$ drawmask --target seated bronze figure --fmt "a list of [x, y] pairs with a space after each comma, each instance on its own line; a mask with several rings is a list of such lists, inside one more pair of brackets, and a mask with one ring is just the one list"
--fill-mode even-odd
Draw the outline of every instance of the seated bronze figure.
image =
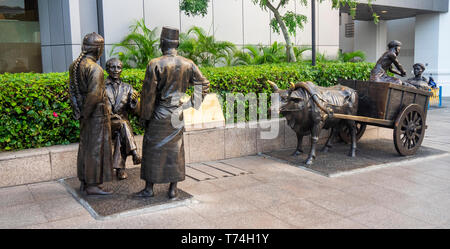
[[137, 152], [137, 148], [132, 128], [129, 121], [129, 114], [133, 113], [137, 113], [139, 103], [138, 102], [138, 92], [134, 90], [132, 86], [126, 83], [122, 82], [120, 76], [122, 72], [122, 62], [116, 58], [112, 58], [107, 61], [106, 65], [106, 69], [109, 76], [106, 80], [106, 92], [108, 99], [108, 104], [112, 112], [111, 115], [111, 126], [112, 138], [114, 142], [113, 167], [116, 171], [117, 176], [119, 180], [127, 179], [127, 174], [125, 171], [125, 165], [127, 156], [131, 155], [133, 159], [133, 163], [136, 165], [141, 163], [141, 158]]
[[422, 75], [425, 70], [425, 66], [421, 63], [417, 63], [413, 65], [413, 68], [415, 77], [408, 79], [406, 82], [410, 84], [418, 89], [425, 90], [427, 91], [431, 89], [428, 85], [427, 80], [426, 78], [422, 76]]
[[[402, 85], [408, 85], [407, 83], [405, 84], [399, 79], [394, 77], [389, 76], [388, 73], [389, 72], [396, 74], [402, 77], [406, 77], [406, 73], [402, 66], [398, 60], [398, 55], [399, 55], [402, 44], [401, 42], [394, 40], [389, 43], [388, 46], [389, 49], [383, 54], [377, 62], [375, 67], [371, 72], [370, 81], [379, 82], [384, 82], [397, 84]], [[398, 69], [396, 70], [392, 67], [394, 66]]]

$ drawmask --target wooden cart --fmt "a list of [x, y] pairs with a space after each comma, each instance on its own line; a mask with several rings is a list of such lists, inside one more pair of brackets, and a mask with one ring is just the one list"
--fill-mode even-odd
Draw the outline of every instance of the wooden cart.
[[[352, 120], [357, 121], [357, 139], [361, 138], [366, 128], [366, 125], [370, 125], [393, 129], [393, 136], [395, 148], [400, 155], [406, 156], [415, 154], [420, 147], [425, 136], [427, 111], [428, 109], [429, 97], [433, 95], [431, 92], [389, 83], [364, 81], [346, 80], [340, 80], [339, 84], [355, 89], [358, 93], [359, 99], [358, 112], [357, 116], [337, 114], [333, 115], [337, 118]], [[344, 128], [341, 132], [341, 138], [346, 142], [351, 142], [349, 131]]]

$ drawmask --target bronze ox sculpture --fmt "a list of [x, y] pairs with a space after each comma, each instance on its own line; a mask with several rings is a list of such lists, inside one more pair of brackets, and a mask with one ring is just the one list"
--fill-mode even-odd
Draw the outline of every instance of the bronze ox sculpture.
[[333, 139], [339, 132], [343, 126], [347, 126], [351, 137], [351, 147], [349, 156], [355, 157], [356, 153], [356, 126], [355, 121], [335, 118], [334, 114], [356, 115], [358, 108], [358, 95], [356, 91], [351, 88], [339, 85], [327, 88], [317, 86], [311, 82], [303, 82], [295, 84], [291, 83], [290, 89], [281, 91], [275, 83], [269, 81], [269, 83], [280, 96], [280, 112], [286, 119], [288, 124], [295, 132], [297, 136], [297, 149], [292, 156], [297, 156], [303, 153], [302, 146], [303, 137], [311, 134], [311, 149], [308, 157], [305, 163], [307, 165], [311, 165], [316, 157], [316, 146], [322, 129], [332, 129], [329, 137], [322, 151], [327, 152], [332, 146]]

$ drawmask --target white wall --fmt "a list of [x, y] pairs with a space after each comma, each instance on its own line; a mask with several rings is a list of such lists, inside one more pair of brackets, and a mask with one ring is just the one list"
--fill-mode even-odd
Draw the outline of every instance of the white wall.
[[[269, 26], [271, 15], [268, 11], [261, 10], [259, 6], [248, 0], [211, 0], [207, 15], [203, 17], [190, 17], [179, 11], [179, 0], [86, 0], [38, 0], [41, 20], [42, 52], [44, 72], [67, 71], [68, 65], [80, 54], [82, 37], [91, 32], [104, 33], [106, 59], [108, 59], [113, 45], [121, 41], [129, 31], [129, 27], [137, 20], [144, 18], [146, 25], [152, 29], [156, 27], [161, 30], [162, 26], [171, 26], [179, 28], [181, 32], [185, 32], [194, 25], [201, 27], [218, 40], [230, 41], [239, 46], [248, 44], [259, 45], [270, 45], [275, 41], [284, 42], [283, 36], [272, 32]], [[319, 52], [324, 53], [330, 58], [335, 58], [339, 48], [339, 10], [332, 10], [330, 1], [326, 1], [317, 5], [317, 48]], [[291, 1], [283, 12], [288, 10], [308, 16], [308, 22], [303, 30], [298, 30], [297, 35], [292, 37], [292, 41], [299, 46], [311, 46], [311, 9], [302, 5], [299, 1]], [[100, 20], [97, 13], [102, 13]]]
[[345, 37], [345, 30], [346, 24], [353, 23], [354, 23], [350, 15], [346, 14], [347, 13], [342, 13], [340, 18], [339, 35], [339, 45], [341, 50], [345, 53], [354, 51], [354, 45], [355, 47], [354, 41], [354, 37]]
[[359, 50], [363, 51], [366, 55], [366, 60], [369, 62], [376, 62], [378, 58], [377, 56], [376, 49], [377, 45], [376, 40], [377, 42], [376, 35], [377, 31], [376, 26], [373, 22], [365, 21], [355, 21], [355, 26], [354, 47], [354, 51]]
[[[415, 45], [415, 17], [411, 18], [408, 18], [396, 20], [392, 20], [387, 22], [388, 28], [387, 37], [387, 41], [397, 40], [401, 41], [403, 45], [399, 56], [399, 60], [402, 65], [407, 73], [407, 76], [404, 78], [405, 80], [414, 76], [412, 72], [413, 68], [412, 67], [415, 63], [414, 53]], [[421, 62], [420, 60], [416, 62]]]
[[355, 35], [354, 39], [349, 38], [345, 38], [345, 17], [343, 17], [343, 21], [340, 29], [342, 33], [340, 35], [341, 49], [345, 52], [360, 50], [365, 52], [367, 57], [367, 62], [376, 62], [379, 58], [387, 49], [387, 45], [390, 41], [395, 40], [401, 41], [403, 45], [400, 53], [399, 60], [407, 73], [407, 76], [402, 79], [405, 80], [413, 76], [412, 67], [415, 62], [414, 54], [415, 46], [415, 31], [416, 19], [415, 17], [396, 20], [384, 21], [380, 21], [377, 25], [372, 21], [355, 21]]
[[[179, 0], [130, 0], [126, 1], [118, 0], [103, 0], [103, 9], [104, 31], [107, 59], [113, 44], [119, 42], [128, 32], [128, 27], [133, 24], [136, 19], [145, 18], [145, 23], [152, 29], [156, 27], [161, 30], [162, 26], [171, 26], [179, 28], [181, 32], [185, 32], [194, 25], [200, 27], [220, 41], [230, 41], [239, 46], [250, 44], [256, 45], [260, 44], [269, 45], [275, 41], [284, 42], [283, 36], [272, 32], [269, 26], [271, 16], [269, 12], [261, 10], [259, 6], [255, 5], [250, 0], [211, 0], [207, 16], [190, 17], [179, 11]], [[336, 57], [339, 46], [339, 10], [331, 10], [331, 4], [327, 1], [317, 6], [317, 31], [318, 51], [326, 54], [330, 57]], [[303, 6], [297, 1], [290, 1], [289, 5], [282, 12], [289, 10], [307, 15], [309, 19], [304, 30], [299, 30], [296, 36], [291, 39], [297, 45], [311, 45], [310, 7]]]
[[[437, 83], [443, 86], [443, 96], [450, 96], [450, 48], [449, 44], [450, 40], [450, 34], [449, 30], [450, 24], [450, 17], [449, 13], [439, 14], [440, 21], [439, 28], [439, 46], [438, 44], [439, 52], [438, 62], [439, 66], [438, 71]], [[433, 39], [433, 37], [430, 38]]]

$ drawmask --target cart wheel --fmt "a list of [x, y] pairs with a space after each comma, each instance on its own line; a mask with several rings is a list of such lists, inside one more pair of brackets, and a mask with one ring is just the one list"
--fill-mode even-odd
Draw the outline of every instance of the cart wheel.
[[[343, 126], [340, 131], [339, 135], [340, 137], [345, 143], [350, 144], [351, 142], [351, 136], [349, 128], [347, 126]], [[366, 129], [366, 124], [364, 123], [356, 122], [356, 129], [357, 127], [356, 136], [357, 141], [359, 141], [363, 135]]]
[[414, 155], [420, 147], [422, 143], [425, 133], [425, 117], [424, 113], [423, 108], [416, 104], [412, 104], [405, 108], [397, 118], [394, 128], [394, 141], [395, 147], [397, 151], [400, 155], [405, 156]]

